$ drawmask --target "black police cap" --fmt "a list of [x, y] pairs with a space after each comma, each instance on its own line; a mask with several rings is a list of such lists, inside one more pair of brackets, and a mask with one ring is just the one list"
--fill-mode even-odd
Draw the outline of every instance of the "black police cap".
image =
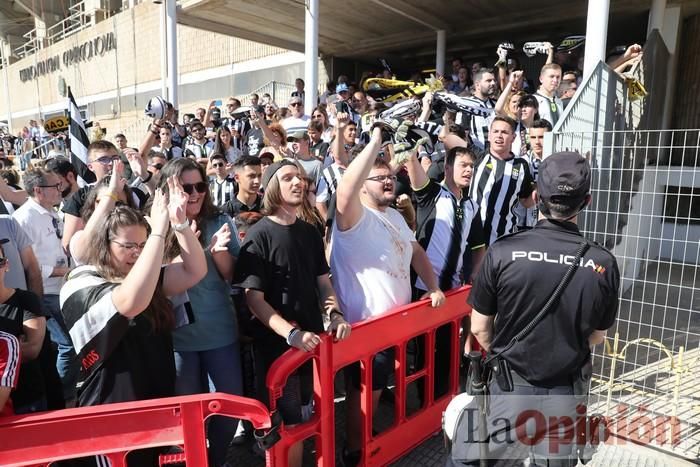
[[590, 192], [590, 182], [591, 172], [589, 162], [577, 152], [559, 152], [546, 157], [539, 166], [537, 184], [537, 190], [540, 197], [546, 200], [558, 202], [571, 202], [581, 200]]

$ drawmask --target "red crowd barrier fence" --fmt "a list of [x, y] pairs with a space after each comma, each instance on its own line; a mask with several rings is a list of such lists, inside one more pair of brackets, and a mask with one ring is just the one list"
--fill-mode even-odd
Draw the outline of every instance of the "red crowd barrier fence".
[[[466, 286], [447, 293], [447, 302], [441, 307], [432, 309], [428, 299], [398, 308], [382, 316], [373, 318], [353, 326], [351, 338], [341, 342], [332, 342], [332, 337], [325, 334], [314, 352], [306, 353], [291, 349], [274, 362], [267, 375], [267, 383], [270, 393], [271, 411], [276, 410], [276, 401], [281, 396], [288, 377], [308, 360], [314, 360], [314, 414], [309, 421], [292, 427], [281, 426], [279, 430], [280, 440], [267, 452], [268, 466], [282, 466], [287, 464], [287, 457], [290, 446], [313, 436], [316, 440], [317, 466], [330, 467], [335, 466], [335, 430], [334, 379], [337, 372], [353, 362], [361, 361], [361, 402], [363, 418], [362, 434], [364, 453], [361, 466], [384, 466], [405, 454], [440, 429], [442, 413], [457, 390], [459, 381], [460, 345], [459, 332], [461, 321], [472, 312], [466, 302], [471, 286]], [[376, 436], [372, 436], [372, 359], [375, 354], [390, 347], [395, 347], [395, 400], [393, 425]], [[435, 330], [450, 323], [450, 359], [447, 394], [434, 401], [434, 366], [432, 349], [435, 343]], [[422, 368], [407, 376], [407, 343], [418, 336], [425, 336], [426, 357]], [[420, 409], [408, 416], [406, 412], [407, 387], [424, 377], [424, 402]]]
[[135, 402], [111, 404], [8, 417], [0, 419], [0, 465], [4, 467], [19, 466], [47, 466], [54, 461], [99, 455], [103, 455], [109, 459], [113, 467], [126, 467], [125, 457], [131, 451], [162, 446], [179, 446], [183, 448], [183, 453], [161, 456], [161, 465], [176, 462], [185, 462], [189, 466], [207, 466], [207, 453], [204, 421], [209, 417], [216, 415], [248, 419], [256, 429], [267, 430], [271, 427], [270, 411], [263, 404], [255, 400], [221, 393], [212, 393]]

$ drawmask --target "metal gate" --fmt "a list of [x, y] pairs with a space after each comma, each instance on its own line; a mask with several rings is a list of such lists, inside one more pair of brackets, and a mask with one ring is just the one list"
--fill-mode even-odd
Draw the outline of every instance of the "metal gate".
[[[660, 130], [666, 86], [665, 80], [668, 51], [655, 30], [647, 41], [642, 62], [625, 78], [602, 63], [580, 88], [553, 132], [551, 151], [576, 150], [589, 159], [592, 169], [592, 202], [579, 223], [584, 234], [608, 248], [617, 258], [622, 277], [618, 320], [605, 345], [596, 349], [590, 406], [606, 416], [620, 442], [636, 442], [694, 460], [698, 460], [700, 449], [700, 403], [696, 397], [700, 371], [700, 130]], [[643, 84], [648, 94], [644, 97], [631, 91], [633, 79]]]

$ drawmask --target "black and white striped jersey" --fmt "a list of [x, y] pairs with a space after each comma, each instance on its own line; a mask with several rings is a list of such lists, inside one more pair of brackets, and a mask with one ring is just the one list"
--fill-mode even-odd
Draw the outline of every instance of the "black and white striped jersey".
[[210, 177], [209, 182], [209, 186], [212, 197], [212, 201], [215, 206], [221, 207], [236, 196], [236, 181], [231, 177], [227, 177], [220, 181], [215, 177]]
[[[424, 186], [414, 191], [417, 202], [417, 228], [416, 235], [419, 244], [424, 248], [438, 280], [438, 284], [441, 290], [449, 290], [460, 285], [460, 275], [465, 251], [468, 247], [473, 250], [485, 246], [485, 238], [477, 204], [465, 193], [459, 201], [446, 186], [431, 180]], [[429, 290], [418, 276], [415, 283], [416, 289]]]
[[[490, 124], [494, 117], [494, 114], [483, 116], [472, 115], [465, 112], [459, 112], [456, 116], [455, 123], [469, 130], [469, 137], [474, 145], [483, 150], [488, 140], [488, 136]], [[477, 107], [491, 109], [495, 108], [495, 100], [490, 98], [483, 101], [475, 96], [464, 98], [465, 101], [470, 103]]]
[[516, 220], [514, 209], [518, 202], [519, 198], [529, 197], [533, 190], [533, 180], [527, 159], [512, 156], [507, 160], [500, 160], [489, 153], [478, 162], [474, 170], [470, 195], [479, 207], [480, 212], [486, 238], [489, 245], [499, 237], [515, 230]]

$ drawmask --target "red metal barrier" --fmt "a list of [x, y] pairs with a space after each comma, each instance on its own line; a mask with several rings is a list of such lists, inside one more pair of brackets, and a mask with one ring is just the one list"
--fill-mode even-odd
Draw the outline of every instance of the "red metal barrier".
[[[280, 430], [281, 440], [268, 451], [268, 466], [286, 466], [289, 447], [295, 443], [313, 436], [317, 439], [317, 466], [330, 467], [335, 466], [335, 433], [334, 378], [337, 372], [349, 364], [361, 361], [361, 393], [363, 420], [362, 436], [365, 454], [361, 466], [385, 466], [412, 449], [440, 429], [442, 413], [453, 395], [457, 393], [460, 350], [458, 333], [460, 321], [472, 311], [466, 302], [471, 286], [466, 286], [447, 293], [447, 301], [441, 308], [432, 308], [427, 300], [401, 307], [380, 317], [373, 318], [353, 326], [351, 338], [345, 341], [333, 343], [330, 336], [323, 336], [321, 344], [311, 353], [290, 350], [274, 362], [267, 375], [267, 384], [270, 391], [271, 409], [275, 410], [277, 400], [281, 395], [288, 377], [305, 362], [314, 359], [314, 385], [315, 413], [310, 421], [290, 428], [282, 426]], [[395, 409], [393, 426], [376, 436], [372, 436], [371, 376], [372, 356], [390, 346], [398, 347], [395, 358]], [[422, 369], [410, 375], [406, 376], [407, 360], [406, 343], [418, 336], [426, 334], [425, 349], [434, 349], [435, 329], [451, 322], [450, 366], [448, 393], [437, 401], [433, 400], [434, 385], [433, 358], [429, 350]], [[424, 378], [425, 401], [423, 407], [407, 418], [406, 412], [407, 386], [420, 378]]]
[[161, 446], [182, 446], [185, 452], [160, 459], [163, 463], [178, 461], [186, 462], [188, 466], [202, 467], [207, 465], [207, 454], [204, 421], [212, 415], [249, 419], [255, 428], [266, 430], [271, 427], [270, 411], [261, 403], [255, 400], [221, 393], [205, 394], [62, 410], [37, 414], [8, 417], [0, 419], [0, 465], [4, 467], [17, 466], [46, 466], [55, 461], [103, 454], [109, 458], [113, 467], [124, 467], [126, 454], [131, 451]]

